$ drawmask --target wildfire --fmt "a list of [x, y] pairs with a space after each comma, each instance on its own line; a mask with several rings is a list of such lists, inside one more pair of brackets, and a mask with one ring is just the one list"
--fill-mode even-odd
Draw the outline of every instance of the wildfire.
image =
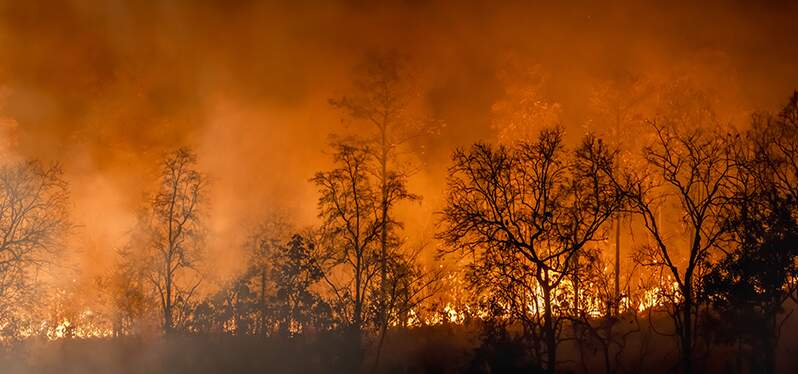
[[[422, 313], [414, 309], [410, 310], [405, 321], [405, 326], [413, 326], [451, 324], [462, 324], [471, 318], [481, 320], [489, 319], [497, 309], [509, 315], [512, 306], [500, 303], [496, 305], [478, 305], [464, 301], [469, 299], [454, 296], [454, 300], [446, 302], [437, 312], [427, 313]], [[601, 318], [608, 313], [609, 300], [593, 284], [590, 288], [584, 285], [576, 291], [573, 282], [564, 279], [552, 292], [552, 308], [555, 315], [562, 315], [570, 313], [576, 310], [589, 318]], [[619, 297], [619, 313], [627, 313], [633, 311], [639, 314], [645, 313], [653, 308], [665, 307], [668, 303], [679, 301], [678, 283], [667, 275], [653, 285], [640, 283], [635, 291], [630, 295], [628, 291]], [[527, 295], [527, 310], [530, 314], [539, 316], [543, 313], [544, 295], [543, 290], [538, 284], [533, 294]], [[454, 284], [451, 295], [466, 295], [468, 291], [464, 281], [460, 277], [450, 276], [448, 281]], [[575, 296], [578, 296], [579, 306], [574, 306]], [[605, 267], [604, 272], [611, 271]]]
[[40, 331], [45, 331], [45, 335], [50, 341], [67, 338], [76, 338], [80, 339], [109, 337], [114, 335], [113, 329], [94, 322], [95, 312], [89, 309], [79, 312], [75, 320], [71, 320], [63, 316], [54, 327], [50, 327], [47, 321], [40, 323]]

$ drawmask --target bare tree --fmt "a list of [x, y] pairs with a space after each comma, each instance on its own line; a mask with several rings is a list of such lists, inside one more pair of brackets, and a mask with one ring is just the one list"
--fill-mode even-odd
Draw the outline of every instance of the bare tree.
[[611, 175], [615, 156], [600, 140], [589, 135], [573, 154], [564, 149], [562, 129], [545, 129], [533, 143], [521, 143], [512, 147], [500, 146], [496, 148], [482, 144], [475, 145], [468, 151], [459, 150], [454, 153], [448, 184], [447, 203], [443, 213], [444, 230], [438, 236], [452, 247], [475, 258], [471, 273], [477, 289], [493, 293], [514, 319], [521, 321], [527, 335], [541, 336], [545, 355], [542, 361], [550, 372], [555, 371], [562, 317], [573, 309], [561, 300], [568, 297], [565, 283], [575, 270], [574, 256], [592, 241], [600, 238], [602, 225], [621, 207], [625, 196], [617, 187]]
[[788, 103], [778, 115], [761, 114], [754, 117], [753, 122], [753, 128], [748, 137], [753, 143], [755, 154], [751, 166], [759, 169], [756, 174], [761, 179], [756, 182], [772, 185], [777, 193], [786, 196], [798, 197], [798, 92], [794, 92]]
[[[57, 257], [62, 249], [62, 241], [70, 226], [68, 218], [68, 193], [67, 184], [62, 177], [62, 171], [58, 165], [46, 168], [37, 162], [24, 162], [0, 166], [0, 322], [8, 328], [17, 325], [19, 313], [24, 311], [33, 302], [34, 271]], [[18, 331], [7, 331], [3, 334], [14, 334]]]
[[197, 267], [201, 252], [201, 241], [203, 234], [201, 209], [206, 185], [204, 176], [196, 170], [196, 155], [188, 148], [181, 148], [166, 157], [162, 164], [160, 180], [158, 190], [151, 202], [149, 214], [143, 217], [139, 227], [146, 233], [147, 265], [147, 277], [156, 291], [162, 313], [164, 332], [168, 334], [180, 325], [187, 313], [192, 298], [202, 279]]
[[312, 180], [317, 186], [321, 195], [318, 204], [320, 217], [323, 221], [322, 228], [322, 240], [328, 252], [320, 261], [326, 271], [324, 279], [336, 299], [333, 305], [338, 318], [360, 339], [364, 328], [366, 307], [370, 299], [369, 291], [371, 284], [380, 271], [380, 257], [379, 246], [382, 223], [379, 199], [369, 175], [369, 151], [363, 147], [346, 144], [336, 144], [334, 156], [337, 167], [330, 171], [317, 173]]
[[[724, 224], [724, 210], [731, 200], [731, 179], [736, 167], [733, 155], [733, 143], [727, 135], [697, 127], [686, 126], [687, 120], [682, 127], [678, 122], [664, 127], [651, 122], [656, 138], [653, 144], [645, 148], [644, 155], [649, 167], [645, 174], [649, 177], [638, 184], [630, 196], [651, 238], [651, 245], [645, 246], [635, 257], [644, 266], [663, 267], [676, 283], [676, 289], [668, 295], [674, 306], [672, 316], [675, 326], [681, 354], [681, 363], [685, 372], [693, 371], [693, 358], [696, 339], [699, 307], [696, 294], [701, 290], [700, 281], [712, 260], [711, 251], [716, 247], [725, 231]], [[676, 205], [674, 212], [681, 220], [680, 231], [665, 230], [666, 220], [660, 212]]]
[[372, 171], [376, 177], [379, 191], [380, 228], [379, 247], [380, 264], [377, 312], [380, 332], [375, 363], [377, 365], [387, 328], [395, 310], [390, 293], [395, 290], [391, 274], [410, 274], [389, 267], [406, 261], [394, 261], [399, 254], [399, 248], [403, 244], [398, 232], [403, 226], [394, 216], [392, 210], [403, 201], [419, 200], [420, 196], [407, 192], [405, 185], [413, 170], [403, 153], [423, 136], [436, 131], [436, 123], [420, 115], [421, 111], [414, 102], [415, 94], [405, 61], [395, 53], [380, 53], [367, 56], [357, 69], [352, 93], [339, 99], [330, 100], [332, 105], [344, 111], [352, 118], [366, 122], [371, 129], [366, 137], [372, 156], [369, 161], [376, 164]]

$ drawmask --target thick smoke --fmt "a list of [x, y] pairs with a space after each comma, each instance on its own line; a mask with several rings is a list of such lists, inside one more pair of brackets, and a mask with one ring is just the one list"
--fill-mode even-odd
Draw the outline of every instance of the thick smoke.
[[536, 66], [545, 77], [538, 95], [561, 106], [563, 125], [578, 132], [585, 120], [592, 85], [628, 74], [660, 81], [686, 79], [710, 94], [723, 120], [743, 124], [752, 110], [777, 108], [798, 84], [798, 45], [794, 43], [797, 3], [760, 5], [746, 2], [704, 2], [693, 4], [626, 5], [620, 2], [571, 4], [567, 7], [524, 2], [463, 1], [321, 2], [187, 1], [4, 1], [0, 2], [0, 115], [2, 155], [62, 163], [71, 185], [76, 227], [72, 244], [78, 251], [76, 261], [86, 280], [110, 267], [114, 250], [122, 246], [158, 170], [157, 162], [163, 153], [180, 145], [194, 146], [212, 183], [208, 220], [215, 269], [229, 273], [241, 265], [240, 247], [250, 227], [274, 211], [289, 215], [299, 226], [315, 223], [316, 193], [307, 179], [330, 162], [324, 150], [329, 134], [346, 132], [346, 125], [326, 101], [347, 91], [353, 67], [367, 51], [394, 50], [407, 57], [430, 114], [447, 124], [438, 136], [430, 138], [411, 186], [425, 197], [422, 204], [407, 208], [416, 216], [408, 227], [413, 236], [432, 231], [451, 149], [482, 139], [495, 139], [490, 120], [493, 104], [501, 100], [518, 67]]

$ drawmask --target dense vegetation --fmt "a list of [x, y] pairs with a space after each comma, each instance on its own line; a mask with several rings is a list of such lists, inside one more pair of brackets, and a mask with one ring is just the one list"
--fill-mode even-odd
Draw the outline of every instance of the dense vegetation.
[[[601, 94], [615, 130], [568, 135], [563, 127], [538, 122], [552, 107], [520, 102], [498, 109], [498, 141], [479, 143], [452, 151], [446, 190], [433, 245], [408, 241], [398, 209], [422, 199], [407, 186], [418, 165], [413, 157], [420, 137], [433, 136], [439, 123], [417, 110], [401, 64], [392, 55], [368, 60], [355, 80], [351, 94], [330, 101], [347, 118], [364, 126], [357, 132], [334, 137], [329, 150], [332, 164], [309, 179], [318, 191], [318, 226], [300, 229], [277, 216], [252, 229], [244, 271], [229, 279], [210, 281], [204, 272], [213, 261], [204, 251], [209, 184], [190, 148], [181, 148], [163, 157], [159, 179], [112, 271], [97, 279], [104, 307], [91, 310], [67, 303], [78, 290], [63, 289], [49, 298], [42, 322], [36, 273], [52, 262], [70, 230], [68, 188], [59, 170], [31, 162], [10, 164], [0, 169], [0, 325], [6, 350], [3, 366], [11, 372], [84, 372], [88, 371], [183, 372], [275, 371], [280, 372], [519, 372], [764, 371], [791, 370], [797, 364], [776, 354], [785, 348], [783, 336], [798, 288], [798, 92], [779, 113], [758, 113], [744, 131], [720, 123], [703, 93], [683, 86], [655, 87], [662, 102], [634, 116], [619, 110], [623, 91]], [[629, 265], [621, 269], [621, 228], [644, 237], [635, 244]]]

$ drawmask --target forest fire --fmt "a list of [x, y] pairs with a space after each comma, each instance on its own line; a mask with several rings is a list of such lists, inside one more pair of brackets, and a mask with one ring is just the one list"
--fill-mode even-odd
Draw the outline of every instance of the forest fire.
[[791, 316], [798, 306], [798, 67], [794, 2], [542, 4], [475, 0], [283, 2], [265, 1], [0, 1], [0, 373], [48, 373], [609, 373], [798, 373], [798, 318]]

